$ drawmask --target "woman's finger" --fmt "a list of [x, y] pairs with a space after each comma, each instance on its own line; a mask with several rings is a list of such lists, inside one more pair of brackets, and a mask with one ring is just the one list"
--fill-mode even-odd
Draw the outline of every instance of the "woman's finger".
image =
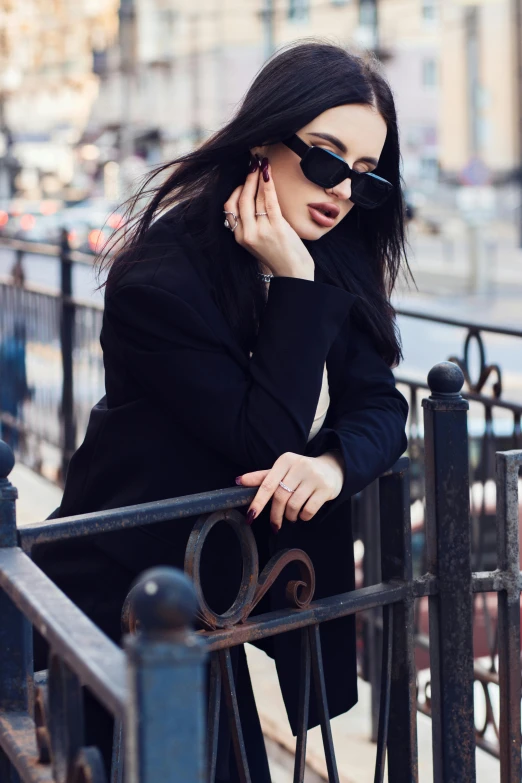
[[247, 523], [252, 524], [253, 520], [260, 514], [270, 499], [278, 489], [285, 492], [279, 485], [279, 481], [281, 481], [288, 472], [296, 456], [290, 453], [285, 453], [278, 458], [271, 469], [267, 473], [262, 481], [258, 491], [249, 508], [247, 515]]
[[255, 168], [251, 166], [240, 195], [238, 204], [239, 208], [239, 213], [242, 223], [242, 230], [246, 235], [251, 234], [254, 228], [256, 219], [255, 214], [255, 202], [259, 179], [260, 167], [256, 165]]
[[268, 212], [268, 216], [271, 221], [282, 218], [282, 215], [272, 175], [271, 165], [267, 162], [265, 169], [268, 176], [268, 182], [263, 175], [261, 178], [265, 207], [264, 211]]
[[[281, 480], [284, 484], [295, 491], [290, 492], [279, 485], [274, 494], [272, 501], [270, 513], [270, 521], [274, 532], [278, 532], [282, 525], [283, 518], [288, 516], [287, 512], [291, 513], [299, 501], [299, 497], [304, 497], [298, 508], [298, 512], [305, 501], [306, 502], [314, 490], [314, 486], [307, 480], [300, 476], [295, 465]], [[299, 492], [299, 496], [295, 502], [294, 499]], [[296, 518], [289, 520], [296, 521]]]
[[[266, 208], [264, 192], [264, 182], [261, 170], [258, 181], [258, 187], [256, 196], [255, 201], [255, 213], [262, 213], [267, 212]], [[266, 219], [266, 217], [261, 217], [257, 216], [256, 220]]]
[[[284, 517], [291, 522], [296, 522], [303, 507], [312, 495], [313, 491], [307, 482], [302, 482], [290, 496], [286, 504], [284, 512]], [[284, 481], [285, 485], [288, 482]]]
[[251, 486], [249, 487], [259, 486], [271, 470], [267, 469], [267, 470], [263, 470], [246, 473], [241, 476], [237, 477], [236, 483], [241, 486]]
[[[234, 190], [223, 206], [223, 219], [229, 220], [229, 225], [233, 226], [236, 221], [235, 221], [233, 216], [235, 215], [239, 218], [240, 213], [239, 210], [239, 201], [244, 185], [240, 185], [234, 189]], [[241, 221], [238, 219], [236, 229], [234, 229], [234, 234], [240, 227]], [[227, 212], [231, 213], [233, 214], [224, 214]]]
[[329, 498], [329, 494], [324, 490], [316, 490], [309, 498], [299, 515], [303, 521], [308, 521], [314, 517], [315, 515]]

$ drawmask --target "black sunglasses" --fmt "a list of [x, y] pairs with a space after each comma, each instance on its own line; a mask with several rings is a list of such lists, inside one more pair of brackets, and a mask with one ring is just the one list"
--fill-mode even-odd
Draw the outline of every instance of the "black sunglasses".
[[370, 172], [358, 172], [351, 169], [344, 159], [332, 152], [323, 148], [306, 144], [298, 135], [295, 134], [282, 142], [301, 158], [300, 165], [305, 176], [311, 181], [324, 188], [333, 188], [347, 178], [351, 178], [351, 193], [350, 200], [355, 204], [366, 209], [371, 209], [379, 206], [384, 203], [393, 189], [393, 185], [386, 180]]

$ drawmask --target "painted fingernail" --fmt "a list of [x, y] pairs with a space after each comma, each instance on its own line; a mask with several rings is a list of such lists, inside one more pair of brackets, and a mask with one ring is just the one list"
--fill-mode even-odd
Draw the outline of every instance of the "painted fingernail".
[[274, 534], [278, 534], [280, 529], [275, 523], [271, 522], [270, 524], [272, 529], [272, 531]]
[[243, 477], [239, 476], [235, 478], [235, 482], [237, 485], [241, 485], [242, 483], [242, 478]]
[[262, 159], [256, 152], [255, 157], [256, 158], [259, 168], [261, 168], [262, 163]]
[[264, 182], [268, 182], [270, 178], [269, 176], [268, 169], [268, 162], [269, 164], [268, 158], [264, 157], [262, 161], [261, 166], [261, 170]]
[[255, 173], [259, 168], [258, 160], [253, 156], [251, 156], [249, 166], [249, 173]]
[[253, 522], [253, 521], [256, 516], [256, 511], [252, 509], [247, 513], [246, 520], [246, 524], [250, 526]]

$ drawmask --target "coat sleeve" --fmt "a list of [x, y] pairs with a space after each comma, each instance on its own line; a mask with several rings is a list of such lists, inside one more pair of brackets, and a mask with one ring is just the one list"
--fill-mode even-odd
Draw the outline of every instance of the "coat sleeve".
[[105, 361], [110, 361], [110, 347], [118, 352], [118, 361], [124, 363], [134, 385], [155, 404], [163, 405], [176, 424], [236, 464], [240, 473], [270, 468], [278, 457], [286, 451], [304, 454], [320, 391], [324, 364], [330, 347], [348, 316], [355, 297], [336, 286], [295, 278], [277, 277], [272, 280], [258, 335], [254, 356], [242, 366], [214, 334], [209, 322], [185, 300], [170, 291], [155, 285], [129, 284], [115, 290], [107, 297], [103, 329]]
[[317, 456], [333, 449], [341, 450], [345, 465], [345, 478], [340, 495], [325, 505], [325, 516], [365, 487], [395, 463], [408, 447], [405, 428], [409, 407], [405, 398], [396, 388], [393, 373], [377, 351], [369, 335], [352, 324], [350, 341], [344, 369], [343, 391], [327, 417], [327, 423], [310, 443], [306, 452], [307, 456]]

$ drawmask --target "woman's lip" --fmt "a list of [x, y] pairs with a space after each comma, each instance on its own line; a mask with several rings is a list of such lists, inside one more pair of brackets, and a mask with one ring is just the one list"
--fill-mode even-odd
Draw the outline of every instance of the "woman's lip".
[[326, 227], [332, 227], [335, 223], [335, 218], [328, 217], [321, 212], [317, 209], [309, 205], [308, 206], [309, 212], [312, 220], [321, 226]]

